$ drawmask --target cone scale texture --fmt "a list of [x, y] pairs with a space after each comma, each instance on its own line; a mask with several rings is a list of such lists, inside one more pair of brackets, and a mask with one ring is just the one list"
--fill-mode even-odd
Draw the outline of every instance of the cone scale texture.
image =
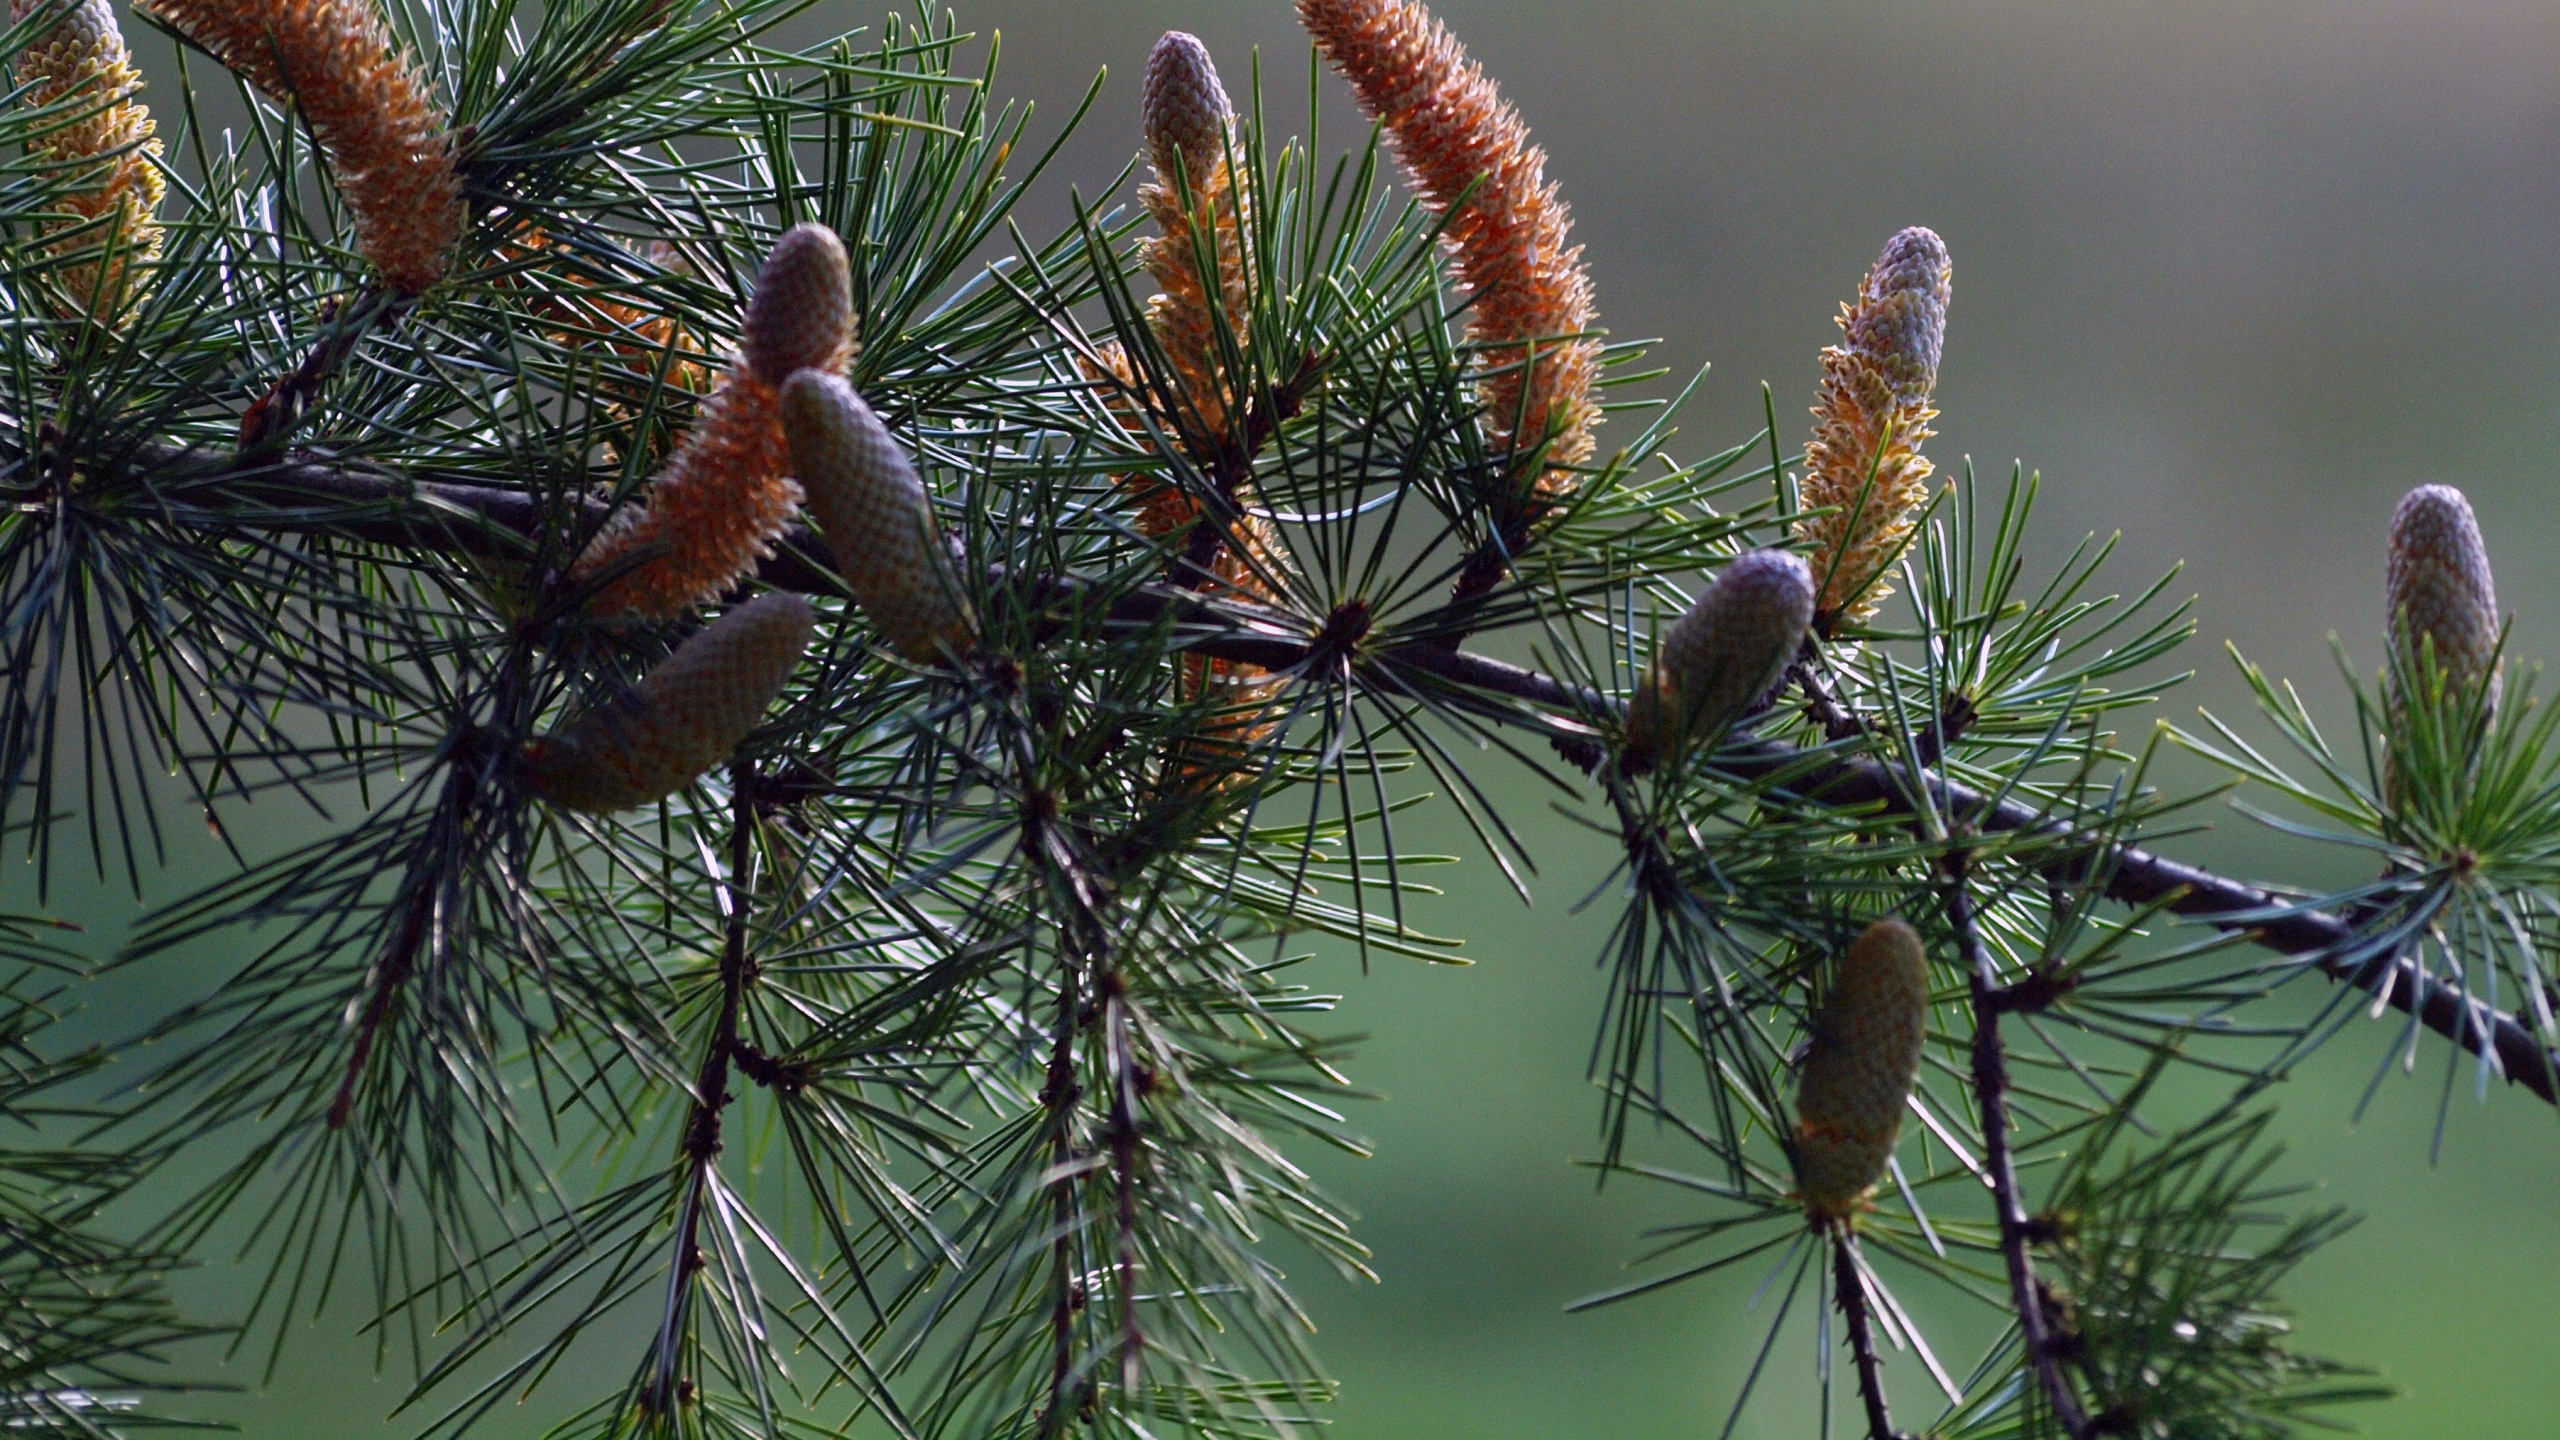
[[2500, 624], [2493, 579], [2480, 528], [2467, 498], [2453, 486], [2429, 485], [2411, 491], [2399, 504], [2391, 528], [2386, 570], [2390, 633], [2403, 663], [2414, 677], [2425, 650], [2430, 649], [2449, 693], [2465, 690], [2489, 674], [2487, 703], [2496, 708], [2502, 678], [2491, 673], [2499, 641]]
[[[1324, 57], [1346, 78], [1366, 115], [1379, 121], [1427, 207], [1441, 216], [1460, 206], [1442, 233], [1471, 302], [1466, 336], [1481, 348], [1483, 425], [1496, 450], [1548, 444], [1545, 466], [1518, 491], [1502, 497], [1505, 523], [1567, 490], [1575, 466], [1590, 458], [1599, 414], [1593, 395], [1601, 351], [1597, 341], [1559, 339], [1589, 330], [1595, 317], [1591, 279], [1569, 237], [1571, 218], [1556, 186], [1544, 179], [1544, 150], [1529, 143], [1527, 125], [1494, 83], [1425, 7], [1409, 0], [1298, 0], [1298, 14]], [[1529, 341], [1537, 341], [1534, 374], [1529, 371]]]
[[1951, 296], [1951, 265], [1944, 243], [1929, 229], [1912, 227], [1894, 235], [1861, 283], [1858, 299], [1839, 316], [1844, 342], [1822, 352], [1823, 380], [1800, 490], [1802, 508], [1834, 512], [1801, 520], [1794, 528], [1824, 586], [1818, 607], [1822, 616], [1864, 621], [1891, 590], [1881, 579], [1900, 553], [1927, 494], [1932, 465], [1918, 448], [1930, 437], [1931, 403]]
[[646, 805], [682, 789], [712, 767], [730, 758], [784, 686], [804, 651], [814, 623], [813, 609], [797, 595], [769, 592], [722, 615], [685, 641], [623, 699], [590, 711], [556, 733], [529, 743], [524, 757], [527, 786], [535, 796], [565, 808], [599, 815]]
[[972, 648], [975, 625], [961, 594], [948, 552], [937, 530], [930, 499], [907, 455], [851, 385], [839, 376], [812, 369], [795, 374], [781, 391], [781, 413], [793, 461], [812, 513], [859, 605], [892, 649], [912, 661], [928, 662]]
[[[1139, 192], [1160, 232], [1143, 246], [1142, 261], [1162, 290], [1148, 301], [1146, 320], [1178, 382], [1177, 414], [1161, 417], [1200, 454], [1212, 453], [1227, 433], [1229, 393], [1237, 387], [1222, 365], [1218, 320], [1239, 347], [1249, 343], [1249, 291], [1243, 238], [1246, 212], [1225, 155], [1234, 111], [1206, 48], [1193, 35], [1168, 31], [1151, 52], [1142, 101], [1143, 132], [1156, 181]], [[1204, 273], [1199, 246], [1205, 235], [1215, 264], [1214, 274]]]
[[1924, 946], [1911, 927], [1896, 918], [1872, 923], [1841, 956], [1829, 998], [1814, 1018], [1812, 1039], [1799, 1082], [1795, 1141], [1798, 1193], [1809, 1214], [1822, 1219], [1844, 1218], [1856, 1212], [1885, 1174], [1921, 1064], [1929, 1001], [1929, 974]]
[[448, 120], [368, 0], [142, 0], [141, 8], [178, 30], [275, 102], [295, 106], [320, 142], [356, 224], [358, 248], [396, 293], [415, 296], [441, 279], [463, 224], [464, 209]]
[[1151, 52], [1142, 91], [1142, 127], [1160, 185], [1174, 186], [1177, 162], [1195, 190], [1204, 186], [1214, 171], [1225, 162], [1225, 143], [1235, 115], [1206, 46], [1191, 34], [1175, 31], [1164, 33]]
[[1630, 755], [1650, 763], [1676, 751], [1689, 736], [1710, 734], [1735, 719], [1774, 685], [1801, 646], [1814, 614], [1814, 574], [1801, 556], [1769, 548], [1747, 554], [1730, 563], [1691, 608], [1662, 635], [1653, 670], [1631, 700], [1628, 746]]
[[[64, 312], [112, 322], [140, 295], [142, 276], [158, 258], [164, 236], [155, 214], [165, 186], [156, 162], [162, 151], [149, 110], [137, 100], [143, 86], [108, 0], [79, 0], [53, 29], [35, 39], [17, 58], [23, 104], [33, 109], [60, 104], [78, 117], [30, 141], [31, 156], [51, 169], [78, 172], [83, 178], [75, 189], [47, 200], [46, 207], [67, 210], [71, 218], [48, 227], [57, 234], [106, 220], [105, 226], [57, 241], [55, 254], [70, 263], [58, 275]], [[20, 23], [45, 5], [45, 0], [10, 0], [10, 20]]]
[[853, 344], [848, 262], [840, 240], [823, 226], [808, 223], [784, 234], [761, 269], [744, 327], [743, 357], [729, 368], [651, 484], [645, 508], [624, 512], [583, 551], [572, 573], [580, 578], [602, 574], [648, 546], [657, 551], [606, 585], [589, 604], [591, 614], [665, 620], [727, 592], [769, 554], [801, 502], [780, 417], [780, 388], [793, 372], [774, 373], [775, 364], [834, 370], [849, 362]]

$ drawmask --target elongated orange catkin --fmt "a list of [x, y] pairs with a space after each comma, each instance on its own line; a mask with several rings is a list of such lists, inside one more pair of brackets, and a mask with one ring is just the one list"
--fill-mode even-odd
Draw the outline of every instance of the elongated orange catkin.
[[1711, 734], [1732, 720], [1773, 685], [1801, 645], [1813, 618], [1815, 592], [1813, 573], [1801, 556], [1766, 548], [1735, 559], [1661, 639], [1652, 670], [1630, 701], [1627, 749], [1630, 758], [1649, 764], [1675, 752], [1688, 736]]
[[946, 546], [937, 530], [930, 499], [905, 452], [846, 379], [815, 368], [794, 373], [781, 390], [781, 414], [793, 463], [820, 530], [861, 607], [892, 648], [912, 661], [925, 662], [969, 650], [975, 642], [975, 625]]
[[404, 295], [420, 294], [442, 278], [465, 217], [449, 121], [369, 0], [139, 0], [140, 7], [185, 35], [274, 101], [298, 108], [327, 156], [356, 225], [357, 245], [392, 290]]
[[591, 710], [559, 731], [526, 745], [524, 775], [531, 794], [565, 808], [600, 814], [646, 805], [675, 792], [732, 755], [788, 680], [804, 650], [815, 620], [811, 606], [797, 595], [770, 592], [729, 611], [689, 638], [621, 700]]
[[2392, 524], [2387, 557], [2388, 619], [2392, 641], [2406, 674], [2417, 679], [2423, 654], [2430, 652], [2449, 693], [2463, 692], [2487, 676], [2487, 708], [2497, 708], [2503, 681], [2493, 670], [2501, 630], [2493, 578], [2477, 519], [2464, 493], [2450, 486], [2428, 485], [2412, 490], [2398, 505]]
[[572, 571], [579, 578], [599, 575], [648, 547], [657, 550], [602, 588], [589, 605], [593, 615], [666, 619], [728, 591], [764, 557], [789, 524], [803, 493], [790, 476], [790, 459], [779, 411], [779, 388], [799, 369], [841, 370], [850, 360], [853, 342], [848, 260], [841, 242], [827, 227], [812, 223], [795, 227], [777, 242], [760, 272], [745, 322], [742, 359], [730, 367], [652, 483], [644, 509], [624, 512], [582, 552]]
[[1930, 996], [1926, 952], [1916, 932], [1901, 920], [1888, 918], [1869, 925], [1841, 957], [1829, 998], [1816, 1016], [1798, 1090], [1794, 1145], [1799, 1197], [1815, 1218], [1838, 1219], [1854, 1213], [1886, 1171], [1921, 1064]]
[[[1563, 339], [1590, 330], [1595, 316], [1592, 285], [1579, 248], [1568, 245], [1571, 217], [1555, 186], [1543, 177], [1544, 151], [1529, 143], [1527, 126], [1491, 80], [1425, 7], [1410, 0], [1298, 0], [1298, 14], [1320, 51], [1350, 83], [1365, 113], [1381, 122], [1426, 205], [1441, 215], [1464, 203], [1442, 232], [1472, 301], [1466, 335], [1482, 349], [1484, 427], [1497, 449], [1548, 444], [1545, 466], [1516, 493], [1500, 497], [1505, 524], [1566, 493], [1575, 466], [1592, 455], [1600, 348], [1594, 339]], [[1535, 341], [1535, 375], [1525, 368]]]
[[1946, 248], [1934, 231], [1915, 226], [1894, 234], [1861, 283], [1858, 299], [1838, 317], [1845, 343], [1822, 351], [1823, 382], [1799, 496], [1804, 509], [1833, 511], [1799, 521], [1795, 528], [1823, 585], [1818, 611], [1827, 626], [1834, 617], [1861, 620], [1873, 615], [1890, 588], [1881, 581], [1904, 545], [1926, 496], [1931, 463], [1919, 450], [1937, 413], [1931, 403], [1951, 295], [1951, 266]]
[[[143, 88], [108, 0], [77, 0], [54, 27], [32, 41], [16, 58], [27, 107], [64, 106], [67, 118], [29, 142], [30, 156], [50, 170], [75, 172], [80, 178], [75, 188], [45, 203], [69, 212], [71, 218], [48, 228], [59, 234], [105, 219], [105, 225], [55, 241], [55, 254], [69, 263], [60, 273], [58, 302], [66, 313], [112, 322], [138, 297], [164, 242], [156, 211], [165, 187], [157, 162], [162, 150], [149, 110], [137, 98]], [[10, 0], [13, 23], [49, 6], [51, 0]]]

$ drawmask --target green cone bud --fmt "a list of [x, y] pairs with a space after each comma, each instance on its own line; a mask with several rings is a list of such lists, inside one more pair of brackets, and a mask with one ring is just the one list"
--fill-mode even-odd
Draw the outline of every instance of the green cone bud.
[[525, 778], [533, 795], [566, 808], [600, 814], [638, 807], [672, 794], [732, 755], [788, 680], [805, 647], [815, 621], [811, 606], [797, 595], [770, 592], [729, 611], [686, 640], [622, 699], [588, 712], [553, 735], [533, 741], [525, 751]]
[[1174, 187], [1177, 161], [1192, 187], [1202, 189], [1225, 158], [1226, 133], [1233, 120], [1232, 104], [1221, 84], [1213, 60], [1203, 43], [1188, 33], [1170, 30], [1161, 37], [1151, 52], [1142, 90], [1142, 126], [1153, 165], [1163, 185]]
[[1801, 556], [1778, 550], [1759, 550], [1730, 563], [1697, 602], [1662, 636], [1653, 673], [1630, 702], [1629, 753], [1650, 761], [1673, 753], [1688, 736], [1714, 734], [1770, 689], [1799, 650], [1812, 620], [1816, 594], [1815, 578]]
[[1799, 1195], [1809, 1214], [1825, 1219], [1852, 1215], [1885, 1174], [1920, 1067], [1926, 1032], [1930, 980], [1925, 950], [1915, 930], [1896, 918], [1872, 923], [1842, 955], [1829, 998], [1814, 1018], [1811, 1048], [1804, 1063], [1798, 1092], [1795, 1149]]
[[851, 348], [853, 319], [848, 257], [840, 238], [826, 226], [812, 222], [793, 227], [777, 241], [760, 270], [743, 325], [744, 354], [750, 369], [768, 385], [780, 386], [794, 372], [804, 369], [840, 370]]
[[[2387, 571], [2390, 636], [2401, 662], [2416, 677], [2424, 650], [2430, 647], [2450, 693], [2476, 685], [2493, 665], [2499, 639], [2499, 618], [2492, 575], [2477, 519], [2463, 493], [2451, 486], [2429, 485], [2412, 490], [2400, 503], [2391, 526]], [[2494, 710], [2500, 694], [2500, 677], [2490, 675], [2487, 704]]]
[[905, 452], [848, 382], [833, 374], [803, 369], [784, 385], [781, 398], [783, 425], [807, 504], [861, 607], [891, 648], [912, 661], [927, 662], [974, 645], [975, 627], [952, 571], [949, 553], [937, 531], [929, 498]]
[[1873, 360], [1889, 379], [1897, 400], [1926, 399], [1933, 389], [1942, 354], [1947, 315], [1951, 299], [1951, 263], [1946, 246], [1934, 230], [1910, 226], [1892, 236], [1862, 282], [1860, 299], [1844, 319], [1845, 347]]

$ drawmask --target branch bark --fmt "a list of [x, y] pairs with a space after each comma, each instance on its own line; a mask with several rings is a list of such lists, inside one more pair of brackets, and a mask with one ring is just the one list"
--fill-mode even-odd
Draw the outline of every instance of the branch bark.
[[[1996, 802], [1924, 768], [1916, 778], [1864, 755], [1802, 749], [1778, 740], [1730, 740], [1710, 762], [1738, 780], [1784, 779], [1789, 791], [1812, 804], [1874, 808], [1887, 818], [1915, 814], [1922, 785], [1941, 814], [1959, 817], [1979, 833], [2050, 838], [2059, 855], [2044, 868], [2072, 883], [2103, 872], [2109, 898], [2135, 906], [2164, 902], [2170, 912], [2203, 920], [2278, 953], [2307, 958], [2330, 979], [2362, 988], [2473, 1054], [2489, 1051], [2506, 1080], [2560, 1106], [2560, 1060], [2523, 1024], [2395, 955], [2356, 959], [2360, 930], [2347, 918], [2298, 904], [2277, 893], [2059, 823], [2014, 799]], [[369, 543], [463, 553], [517, 550], [554, 523], [541, 496], [476, 484], [412, 479], [310, 456], [249, 463], [163, 445], [134, 451], [135, 464], [204, 469], [257, 493], [306, 502], [257, 516], [260, 531], [327, 534]], [[1183, 649], [1286, 673], [1320, 653], [1318, 635], [1293, 616], [1157, 585], [1111, 598], [1108, 623], [1135, 631], [1170, 625]], [[1592, 721], [1619, 711], [1619, 701], [1596, 690], [1482, 655], [1428, 641], [1367, 651], [1356, 664], [1405, 678], [1419, 673], [1456, 688], [1506, 697], [1526, 707], [1510, 718], [1566, 742], [1587, 741]], [[832, 576], [805, 557], [825, 552], [811, 532], [795, 529], [758, 570], [760, 584], [806, 594], [843, 596]], [[1096, 598], [1090, 587], [1073, 576], [1048, 576], [1026, 582], [1023, 603], [1042, 608]], [[199, 511], [208, 528], [222, 528], [221, 516]]]
[[2009, 1140], [2008, 1079], [2000, 1030], [2001, 1007], [1996, 978], [1976, 927], [1965, 851], [1958, 850], [1946, 858], [1945, 911], [1968, 977], [1975, 1030], [1972, 1051], [1972, 1072], [1984, 1149], [1983, 1165], [1993, 1189], [2000, 1241], [2027, 1364], [2069, 1440], [2092, 1440], [2091, 1421], [2063, 1370], [2064, 1338], [2054, 1330], [2029, 1252], [2030, 1222], [2024, 1206]]
[[1874, 1343], [1864, 1279], [1858, 1263], [1854, 1231], [1844, 1222], [1835, 1227], [1831, 1237], [1834, 1259], [1834, 1288], [1836, 1303], [1842, 1315], [1855, 1366], [1858, 1389], [1866, 1415], [1870, 1440], [1910, 1440], [1893, 1426], [1883, 1385], [1881, 1358]]
[[723, 1146], [723, 1115], [731, 1099], [727, 1086], [732, 1059], [739, 1046], [739, 1031], [749, 964], [750, 873], [757, 787], [752, 763], [740, 760], [735, 766], [733, 823], [728, 846], [727, 909], [719, 974], [720, 1006], [694, 1087], [694, 1096], [681, 1142], [686, 1178], [667, 1297], [652, 1349], [653, 1371], [641, 1398], [644, 1412], [669, 1415], [685, 1400], [687, 1383], [681, 1376], [684, 1327], [695, 1279], [706, 1264], [700, 1249], [700, 1229], [711, 1173]]

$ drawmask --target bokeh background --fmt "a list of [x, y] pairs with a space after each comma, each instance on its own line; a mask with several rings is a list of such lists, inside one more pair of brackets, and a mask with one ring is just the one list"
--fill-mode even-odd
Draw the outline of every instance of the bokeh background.
[[[1682, 374], [1713, 362], [1677, 449], [1703, 455], [1756, 430], [1766, 380], [1795, 445], [1833, 313], [1891, 230], [1925, 222], [1951, 244], [1957, 277], [1934, 455], [1997, 476], [2018, 460], [2044, 475], [2043, 554], [2089, 531], [2125, 534], [2113, 574], [2128, 588], [2181, 561], [2203, 630], [2166, 717], [2246, 710], [2222, 642], [2303, 683], [2323, 716], [2342, 715], [2329, 638], [2379, 660], [2381, 538], [2395, 497], [2424, 480], [2459, 483], [2477, 503], [2524, 657], [2560, 650], [2560, 525], [2549, 502], [2560, 452], [2560, 9], [2545, 0], [2141, 5], [2080, 0], [1814, 0], [1741, 6], [1653, 0], [1442, 0], [1437, 8], [1527, 114], [1572, 205], [1613, 334], [1663, 337], [1656, 356]], [[1296, 1266], [1344, 1393], [1333, 1420], [1345, 1440], [1643, 1440], [1716, 1434], [1767, 1317], [1743, 1313], [1756, 1270], [1572, 1318], [1562, 1303], [1615, 1281], [1642, 1227], [1682, 1213], [1666, 1193], [1590, 1183], [1599, 1096], [1584, 1083], [1608, 904], [1572, 914], [1608, 858], [1562, 826], [1544, 826], [1540, 900], [1524, 910], [1479, 859], [1457, 867], [1419, 923], [1471, 937], [1467, 969], [1328, 957], [1346, 1029], [1369, 1035], [1354, 1076], [1385, 1096], [1358, 1114], [1376, 1158], [1315, 1157], [1323, 1180], [1362, 1215], [1381, 1281], [1357, 1286]], [[2541, 1440], [2560, 1430], [2547, 1399], [2560, 1355], [2560, 1119], [2523, 1099], [2457, 1100], [2441, 1165], [2426, 1158], [2437, 1087], [2425, 1062], [2353, 1124], [2350, 1111], [2388, 1039], [2379, 1025], [2350, 1032], [2283, 1089], [2291, 1174], [2370, 1218], [2290, 1286], [2305, 1347], [2377, 1366], [2404, 1398], [2356, 1417], [2384, 1436]], [[1110, 84], [1025, 224], [1036, 235], [1066, 223], [1069, 180], [1093, 198], [1136, 148], [1136, 80], [1161, 29], [1201, 34], [1238, 91], [1259, 54], [1274, 118], [1302, 115], [1309, 55], [1285, 0], [963, 0], [962, 19], [1003, 39], [999, 91], [1035, 102], [1048, 134], [1105, 66]], [[271, 1379], [245, 1360], [227, 1376], [248, 1390], [187, 1405], [272, 1440], [402, 1435], [368, 1343], [327, 1319], [300, 1335]], [[2226, 817], [2182, 852], [2247, 874], [2336, 879], [2340, 864]], [[1737, 1435], [1812, 1435], [1803, 1325]], [[238, 1306], [247, 1275], [214, 1262], [185, 1283], [207, 1309]], [[1328, 148], [1361, 133], [1343, 91], [1326, 82]], [[123, 902], [104, 892], [66, 897], [113, 933]], [[490, 1433], [535, 1435], [558, 1403], [533, 1403]], [[813, 20], [844, 29], [870, 8], [826, 0]], [[1545, 800], [1520, 786], [1514, 804], [1534, 826]], [[1414, 843], [1464, 850], [1452, 825]]]

